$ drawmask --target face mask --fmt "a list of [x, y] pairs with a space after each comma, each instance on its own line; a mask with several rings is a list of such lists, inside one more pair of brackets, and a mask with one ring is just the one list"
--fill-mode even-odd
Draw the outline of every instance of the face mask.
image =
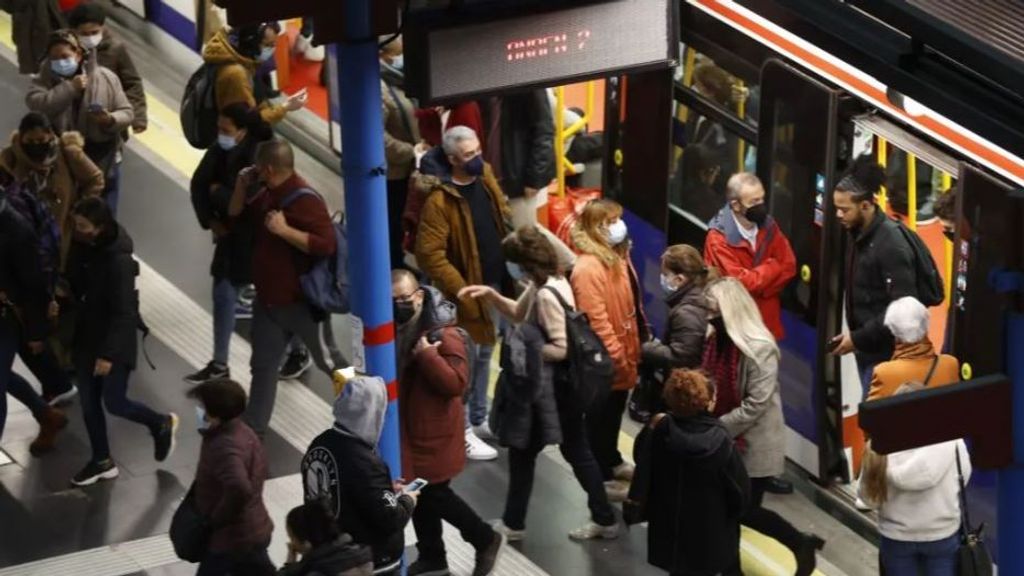
[[103, 35], [101, 31], [97, 33], [92, 35], [84, 36], [79, 36], [79, 39], [82, 45], [85, 49], [90, 50], [97, 48], [103, 40]]
[[661, 288], [662, 288], [666, 295], [670, 295], [677, 291], [680, 288], [672, 285], [672, 278], [670, 275], [662, 274], [660, 277]]
[[404, 55], [398, 55], [392, 59], [391, 66], [398, 71], [402, 71], [404, 68]]
[[623, 220], [619, 219], [609, 226], [608, 231], [607, 238], [610, 245], [615, 246], [619, 245], [626, 239], [628, 231], [626, 223]]
[[517, 281], [521, 280], [526, 276], [521, 266], [514, 262], [506, 262], [506, 266], [510, 276]]
[[400, 325], [406, 324], [412, 319], [416, 312], [414, 303], [410, 301], [401, 301], [403, 302], [393, 301], [393, 316], [395, 321]]
[[78, 61], [73, 57], [50, 61], [51, 70], [58, 76], [66, 78], [73, 76], [79, 67]]
[[210, 422], [207, 420], [205, 408], [202, 406], [197, 405], [195, 408], [196, 417], [197, 421], [197, 429], [201, 431], [208, 430], [210, 426]]
[[766, 205], [762, 203], [746, 209], [744, 216], [750, 221], [759, 226], [763, 225], [766, 221], [768, 216], [768, 210]]
[[956, 237], [956, 233], [955, 230], [947, 230], [943, 229], [943, 235], [951, 242], [955, 242]]
[[47, 159], [51, 158], [52, 154], [56, 147], [56, 141], [47, 141], [49, 142], [22, 144], [22, 149], [28, 158], [37, 163], [44, 163]]
[[222, 134], [218, 134], [217, 142], [221, 149], [228, 151], [232, 150], [237, 144], [235, 137], [228, 135]]
[[482, 176], [484, 172], [484, 162], [482, 155], [478, 155], [464, 164], [463, 168], [468, 175], [476, 177]]
[[259, 62], [266, 62], [270, 60], [275, 55], [276, 47], [272, 46], [268, 46], [262, 48], [258, 57]]

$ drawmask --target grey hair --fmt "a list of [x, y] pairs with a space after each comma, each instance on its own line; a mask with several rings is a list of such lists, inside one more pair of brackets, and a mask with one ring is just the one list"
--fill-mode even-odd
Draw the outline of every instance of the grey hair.
[[756, 175], [750, 172], [740, 172], [731, 176], [727, 182], [726, 195], [728, 201], [738, 200], [741, 192], [745, 187], [754, 186], [763, 187], [762, 183]]
[[926, 307], [914, 297], [904, 297], [894, 301], [888, 307], [884, 319], [884, 324], [890, 331], [899, 343], [913, 344], [922, 341], [927, 336], [929, 328], [929, 313]]
[[459, 154], [458, 146], [460, 143], [471, 139], [478, 139], [476, 132], [472, 129], [468, 127], [459, 125], [451, 128], [444, 133], [442, 143], [442, 148], [447, 155], [455, 156]]

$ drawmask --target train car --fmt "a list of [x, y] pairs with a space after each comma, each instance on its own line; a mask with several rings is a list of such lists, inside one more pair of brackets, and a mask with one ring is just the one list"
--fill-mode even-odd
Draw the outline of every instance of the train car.
[[[823, 498], [869, 526], [871, 517], [855, 512], [852, 484], [863, 440], [855, 418], [862, 391], [852, 355], [838, 360], [826, 354], [825, 342], [843, 329], [846, 239], [832, 208], [832, 191], [843, 170], [860, 154], [873, 154], [890, 174], [882, 202], [891, 214], [904, 218], [928, 244], [947, 285], [947, 302], [932, 309], [932, 340], [961, 359], [964, 379], [1006, 372], [1007, 348], [1002, 326], [1005, 312], [1024, 310], [1022, 293], [998, 276], [1024, 270], [1024, 98], [1024, 45], [1002, 32], [1024, 21], [1024, 9], [1007, 5], [985, 7], [978, 3], [799, 0], [687, 0], [678, 7], [683, 58], [674, 75], [656, 72], [608, 81], [606, 125], [608, 149], [604, 167], [606, 194], [624, 203], [649, 315], [659, 333], [667, 314], [660, 297], [658, 257], [667, 244], [703, 244], [708, 219], [724, 204], [724, 181], [733, 171], [755, 171], [765, 184], [771, 213], [791, 242], [798, 261], [798, 275], [783, 295], [785, 337], [780, 381], [787, 427], [787, 454], [792, 464], [822, 489]], [[969, 493], [973, 518], [996, 528], [996, 474], [980, 470], [972, 479]], [[958, 191], [956, 239], [946, 241], [932, 211], [936, 198], [952, 190]]]

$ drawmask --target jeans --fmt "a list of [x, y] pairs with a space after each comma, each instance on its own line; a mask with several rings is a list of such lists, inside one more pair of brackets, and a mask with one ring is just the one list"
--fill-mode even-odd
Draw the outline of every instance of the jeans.
[[467, 395], [467, 402], [468, 408], [466, 415], [468, 425], [477, 426], [484, 424], [487, 420], [488, 412], [488, 392], [491, 361], [494, 350], [494, 344], [476, 345], [476, 356], [471, 385]]
[[42, 396], [40, 396], [26, 379], [16, 372], [12, 370], [8, 384], [8, 393], [14, 398], [23, 404], [29, 409], [36, 420], [39, 420], [49, 406]]
[[112, 213], [116, 218], [121, 186], [121, 162], [114, 162], [110, 170], [105, 176], [105, 187], [103, 192], [105, 200]]
[[123, 418], [147, 427], [151, 434], [156, 434], [167, 421], [167, 415], [161, 415], [150, 408], [127, 397], [127, 388], [131, 372], [127, 365], [115, 362], [108, 376], [93, 376], [95, 358], [81, 358], [76, 361], [77, 378], [81, 400], [83, 416], [92, 448], [92, 460], [98, 462], [110, 458], [110, 453], [104, 409], [112, 415]]
[[463, 500], [450, 488], [450, 480], [425, 486], [420, 495], [412, 518], [417, 538], [417, 546], [419, 557], [427, 560], [441, 562], [447, 558], [443, 538], [442, 520], [446, 521], [459, 530], [462, 539], [479, 551], [484, 549], [494, 541], [494, 530]]
[[227, 365], [228, 361], [230, 342], [236, 323], [236, 308], [239, 289], [227, 278], [215, 279], [213, 285], [213, 335], [214, 345], [213, 360], [222, 365]]
[[872, 380], [874, 369], [878, 363], [865, 360], [857, 356], [857, 363], [859, 376], [861, 381], [863, 394], [862, 398], [866, 399], [870, 390], [870, 385]]
[[13, 319], [13, 312], [0, 306], [0, 438], [2, 438], [7, 414], [7, 394], [9, 383], [14, 375], [12, 367], [18, 346], [19, 336], [19, 331]]
[[195, 576], [239, 576], [258, 573], [261, 568], [268, 570], [268, 574], [274, 574], [274, 566], [269, 557], [267, 549], [264, 547], [245, 551], [221, 553], [208, 553], [200, 564]]
[[764, 535], [774, 539], [795, 553], [803, 542], [804, 535], [784, 518], [775, 512], [762, 506], [764, 495], [767, 485], [772, 479], [767, 477], [751, 478], [751, 505], [740, 523]]
[[44, 395], [55, 396], [69, 391], [73, 385], [68, 374], [62, 367], [49, 343], [44, 341], [44, 347], [42, 353], [34, 354], [30, 351], [26, 342], [22, 341], [19, 347], [18, 354], [28, 369], [40, 383]]
[[251, 383], [249, 402], [244, 419], [261, 438], [268, 429], [276, 397], [279, 370], [290, 338], [296, 335], [305, 344], [318, 368], [330, 378], [335, 370], [347, 366], [347, 361], [338, 349], [329, 326], [329, 319], [322, 322], [317, 321], [308, 305], [302, 302], [274, 308], [268, 308], [258, 300], [254, 303], [251, 334], [252, 354], [250, 363]]
[[613, 469], [623, 463], [623, 459], [618, 450], [618, 440], [622, 423], [623, 414], [627, 403], [629, 394], [629, 390], [613, 390], [608, 395], [604, 402], [592, 408], [586, 419], [588, 428], [590, 444], [604, 480], [612, 480], [614, 476]]
[[403, 236], [402, 215], [405, 208], [408, 192], [409, 178], [394, 180], [387, 180], [387, 199], [389, 234], [389, 241], [391, 264], [391, 269], [405, 268], [405, 252], [403, 246]]
[[[568, 400], [564, 401], [559, 397], [559, 417], [563, 438], [559, 447], [562, 455], [571, 466], [576, 479], [587, 494], [591, 518], [597, 525], [609, 526], [616, 522], [613, 509], [608, 500], [599, 466], [591, 452], [582, 411]], [[543, 446], [535, 445], [525, 450], [509, 448], [510, 482], [503, 519], [504, 525], [515, 530], [523, 530], [533, 483], [536, 460]]]
[[887, 576], [917, 576], [921, 574], [925, 576], [955, 576], [957, 572], [957, 552], [960, 540], [959, 534], [955, 533], [951, 536], [942, 540], [927, 542], [909, 542], [893, 540], [883, 536], [879, 550], [880, 560]]

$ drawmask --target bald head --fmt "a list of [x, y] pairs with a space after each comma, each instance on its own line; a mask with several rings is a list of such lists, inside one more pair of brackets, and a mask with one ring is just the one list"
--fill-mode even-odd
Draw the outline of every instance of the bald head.
[[419, 283], [414, 274], [408, 270], [404, 269], [394, 269], [391, 274], [392, 286], [402, 288], [402, 293], [409, 293], [416, 290], [420, 287]]
[[270, 187], [276, 187], [289, 178], [294, 174], [294, 153], [290, 143], [275, 137], [274, 139], [262, 142], [256, 148], [254, 164], [263, 181]]

